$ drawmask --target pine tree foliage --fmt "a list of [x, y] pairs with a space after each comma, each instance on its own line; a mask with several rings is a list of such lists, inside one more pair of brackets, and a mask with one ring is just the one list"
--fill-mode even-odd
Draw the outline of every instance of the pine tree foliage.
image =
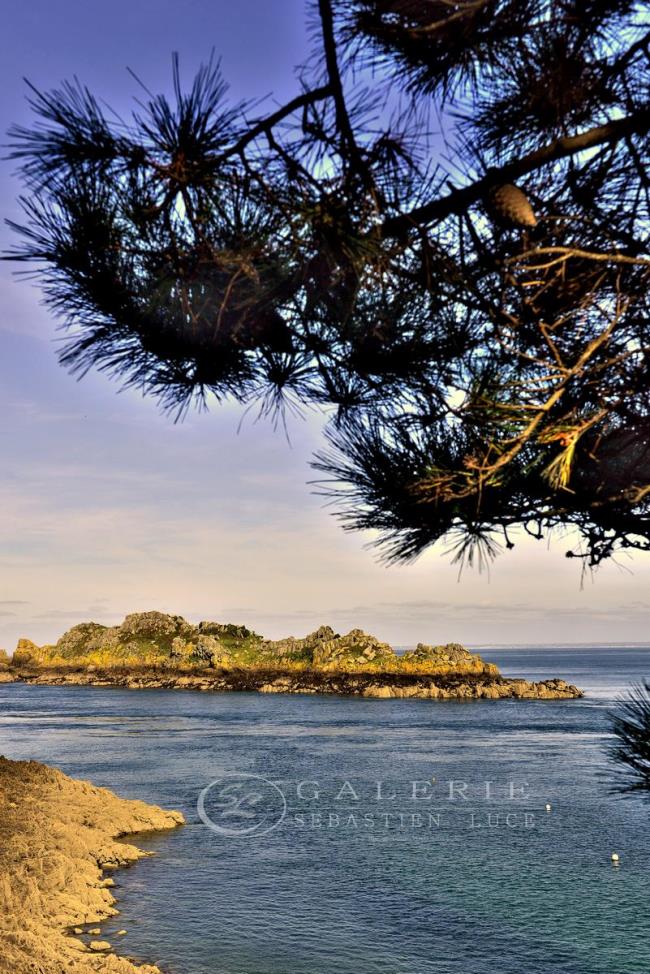
[[75, 373], [96, 367], [159, 398], [164, 407], [182, 414], [192, 402], [233, 398], [269, 410], [314, 403], [332, 410], [327, 447], [315, 461], [326, 492], [332, 492], [348, 528], [378, 528], [388, 558], [410, 559], [441, 538], [451, 539], [458, 556], [492, 556], [521, 527], [537, 538], [554, 528], [572, 528], [582, 540], [573, 553], [593, 566], [621, 549], [650, 549], [650, 245], [650, 14], [646, 3], [557, 0], [319, 0], [310, 5], [316, 47], [293, 100], [265, 116], [255, 105], [234, 103], [214, 61], [201, 70], [187, 93], [175, 60], [172, 98], [147, 96], [127, 123], [115, 119], [78, 83], [32, 96], [35, 124], [11, 131], [11, 150], [26, 184], [22, 241], [9, 257], [29, 263], [68, 333], [60, 360]]
[[616, 785], [616, 790], [623, 793], [640, 793], [650, 794], [650, 682], [646, 681], [643, 685], [635, 687], [619, 704], [611, 719], [611, 726], [614, 736], [614, 740], [610, 748], [610, 753], [618, 767], [619, 779]]

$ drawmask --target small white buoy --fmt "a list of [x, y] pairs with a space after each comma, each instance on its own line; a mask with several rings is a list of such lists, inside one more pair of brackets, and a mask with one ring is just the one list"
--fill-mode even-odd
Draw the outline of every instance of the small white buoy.
[[618, 864], [619, 862], [619, 855], [615, 852], [611, 854], [611, 859], [613, 863]]
[[549, 812], [550, 812], [552, 807], [550, 803], [547, 803], [545, 807], [546, 811]]

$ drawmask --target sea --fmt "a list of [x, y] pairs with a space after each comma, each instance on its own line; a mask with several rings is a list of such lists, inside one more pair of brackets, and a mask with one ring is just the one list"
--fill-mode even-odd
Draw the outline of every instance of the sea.
[[350, 697], [0, 685], [0, 754], [42, 761], [119, 793], [183, 811], [188, 823], [183, 828], [135, 840], [155, 855], [115, 874], [119, 916], [100, 925], [103, 935], [125, 955], [156, 964], [170, 974], [648, 974], [650, 970], [650, 799], [616, 793], [617, 772], [609, 757], [610, 714], [630, 687], [650, 676], [650, 648], [638, 646], [480, 648], [483, 657], [498, 664], [505, 675], [537, 679], [560, 677], [585, 689], [584, 699], [556, 701], [446, 701], [354, 699]]

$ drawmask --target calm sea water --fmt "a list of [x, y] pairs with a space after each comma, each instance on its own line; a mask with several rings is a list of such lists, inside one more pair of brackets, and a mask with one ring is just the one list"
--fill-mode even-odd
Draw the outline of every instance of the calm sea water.
[[[607, 740], [607, 713], [618, 693], [650, 673], [650, 650], [636, 648], [482, 650], [508, 674], [534, 678], [560, 676], [588, 690], [583, 701], [385, 701], [327, 697], [0, 686], [0, 751], [11, 757], [39, 759], [127, 795], [182, 809], [189, 822], [184, 829], [139, 841], [158, 855], [116, 874], [121, 917], [101, 927], [108, 939], [119, 926], [129, 929], [120, 949], [175, 974], [647, 974], [650, 969], [650, 803], [609, 794], [609, 766], [603, 750]], [[204, 807], [215, 828], [207, 827], [196, 812], [198, 795], [215, 780]], [[243, 773], [261, 776], [272, 783], [234, 777]], [[609, 861], [614, 850], [622, 857], [618, 868]]]

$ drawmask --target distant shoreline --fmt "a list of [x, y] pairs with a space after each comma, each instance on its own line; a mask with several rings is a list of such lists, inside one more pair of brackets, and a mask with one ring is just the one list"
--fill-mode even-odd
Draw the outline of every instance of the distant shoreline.
[[506, 651], [511, 650], [515, 651], [530, 650], [536, 651], [575, 650], [595, 651], [602, 650], [623, 650], [627, 649], [642, 650], [650, 650], [650, 643], [645, 642], [641, 643], [630, 642], [602, 643], [584, 642], [586, 643], [523, 643], [501, 644], [470, 644], [471, 651]]

